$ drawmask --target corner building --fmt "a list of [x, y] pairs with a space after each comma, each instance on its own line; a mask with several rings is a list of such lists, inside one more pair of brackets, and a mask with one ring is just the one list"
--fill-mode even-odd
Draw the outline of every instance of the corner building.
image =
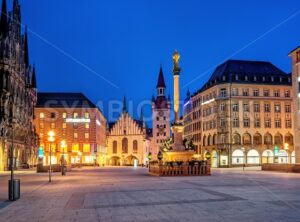
[[197, 148], [197, 153], [203, 159], [210, 158], [212, 167], [228, 167], [245, 165], [259, 165], [263, 163], [295, 163], [294, 141], [293, 137], [294, 129], [293, 130], [294, 117], [292, 113], [293, 108], [292, 87], [292, 81], [291, 74], [287, 74], [269, 62], [230, 60], [217, 67], [210, 78], [199, 91], [186, 98], [184, 106], [184, 136], [187, 138], [192, 138]]
[[[77, 164], [90, 165], [95, 163], [103, 164], [103, 156], [106, 152], [106, 120], [101, 111], [86, 97], [81, 93], [38, 93], [38, 100], [35, 110], [36, 116], [35, 123], [40, 141], [40, 146], [44, 151], [44, 156], [43, 161], [44, 165], [48, 165], [50, 161], [50, 146], [52, 150], [51, 164], [60, 164], [61, 156], [64, 155], [67, 164]], [[48, 142], [48, 135], [49, 131], [54, 131], [55, 135], [55, 140], [52, 144]], [[62, 141], [65, 141], [66, 145], [62, 147]]]

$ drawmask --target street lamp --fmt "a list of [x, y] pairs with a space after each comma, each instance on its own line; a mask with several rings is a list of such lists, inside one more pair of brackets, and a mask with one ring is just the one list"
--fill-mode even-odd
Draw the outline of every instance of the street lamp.
[[51, 170], [52, 164], [52, 144], [55, 140], [55, 132], [53, 131], [49, 131], [48, 134], [48, 141], [50, 144], [49, 143], [50, 147], [50, 151], [49, 153], [50, 157], [49, 170], [49, 182], [51, 182], [51, 174], [52, 168]]
[[78, 151], [78, 154], [80, 163], [80, 167], [81, 169], [81, 165], [82, 163], [81, 164], [82, 160], [82, 152], [80, 151]]
[[284, 143], [284, 149], [286, 152], [286, 164], [288, 164], [288, 156], [289, 144], [288, 143]]
[[65, 170], [65, 160], [64, 151], [66, 146], [66, 142], [67, 141], [63, 140], [61, 142], [61, 149], [63, 150], [61, 160], [61, 171], [63, 177], [66, 173]]

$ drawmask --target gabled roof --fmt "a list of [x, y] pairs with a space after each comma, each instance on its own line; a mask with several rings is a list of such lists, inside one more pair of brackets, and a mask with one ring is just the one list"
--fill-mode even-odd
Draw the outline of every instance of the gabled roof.
[[43, 93], [38, 93], [37, 96], [38, 98], [36, 107], [51, 108], [97, 108], [96, 105], [91, 102], [84, 94], [80, 93], [64, 93], [52, 92], [48, 93], [41, 92]]
[[213, 73], [208, 81], [204, 85], [197, 93], [201, 92], [213, 86], [218, 84], [234, 82], [235, 83], [248, 84], [285, 85], [290, 85], [292, 84], [290, 75], [284, 72], [271, 63], [270, 62], [260, 61], [235, 60], [228, 60], [222, 64], [217, 67]]
[[160, 67], [160, 71], [159, 74], [156, 88], [166, 88], [166, 86], [163, 73], [162, 68], [163, 67]]

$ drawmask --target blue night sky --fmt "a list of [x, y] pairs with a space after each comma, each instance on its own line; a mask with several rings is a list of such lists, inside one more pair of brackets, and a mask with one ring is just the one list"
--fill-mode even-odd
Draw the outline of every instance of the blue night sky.
[[[104, 101], [104, 112], [108, 117], [108, 100], [122, 100], [124, 95], [134, 103], [134, 116], [138, 116], [136, 109], [137, 104], [146, 99], [150, 99], [155, 92], [155, 88], [160, 65], [162, 63], [167, 86], [167, 91], [172, 97], [173, 92], [172, 81], [172, 55], [175, 48], [182, 54], [180, 63], [182, 68], [181, 83], [182, 89], [180, 96], [184, 97], [188, 87], [192, 93], [200, 88], [209, 77], [215, 67], [229, 57], [235, 59], [262, 60], [270, 61], [286, 72], [291, 72], [290, 61], [287, 55], [291, 50], [300, 45], [300, 4], [299, 0], [276, 1], [272, 0], [251, 0], [246, 1], [236, 0], [221, 1], [177, 0], [106, 0], [21, 0], [23, 24], [27, 24], [30, 30], [29, 35], [30, 58], [32, 63], [36, 63], [38, 86], [38, 91], [80, 91], [87, 95], [93, 102]], [[9, 10], [13, 0], [8, 0]], [[146, 109], [146, 114], [150, 113], [149, 105]], [[97, 75], [109, 80], [110, 84]]]

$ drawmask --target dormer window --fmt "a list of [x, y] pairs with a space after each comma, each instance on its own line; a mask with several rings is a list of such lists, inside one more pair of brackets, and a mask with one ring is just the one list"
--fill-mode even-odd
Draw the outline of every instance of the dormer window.
[[281, 78], [280, 76], [279, 81], [282, 82], [282, 77]]
[[235, 80], [238, 81], [239, 77], [238, 75], [235, 75]]
[[291, 78], [288, 78], [288, 82], [290, 83], [291, 82]]
[[245, 81], [248, 81], [248, 76], [243, 77], [245, 78]]
[[255, 75], [253, 79], [255, 80], [253, 81], [257, 81], [257, 77]]
[[274, 77], [272, 75], [271, 80], [273, 83], [274, 81]]
[[265, 76], [263, 76], [262, 79], [263, 82], [265, 82]]
[[222, 77], [223, 82], [224, 81], [226, 81], [226, 76], [224, 74]]

